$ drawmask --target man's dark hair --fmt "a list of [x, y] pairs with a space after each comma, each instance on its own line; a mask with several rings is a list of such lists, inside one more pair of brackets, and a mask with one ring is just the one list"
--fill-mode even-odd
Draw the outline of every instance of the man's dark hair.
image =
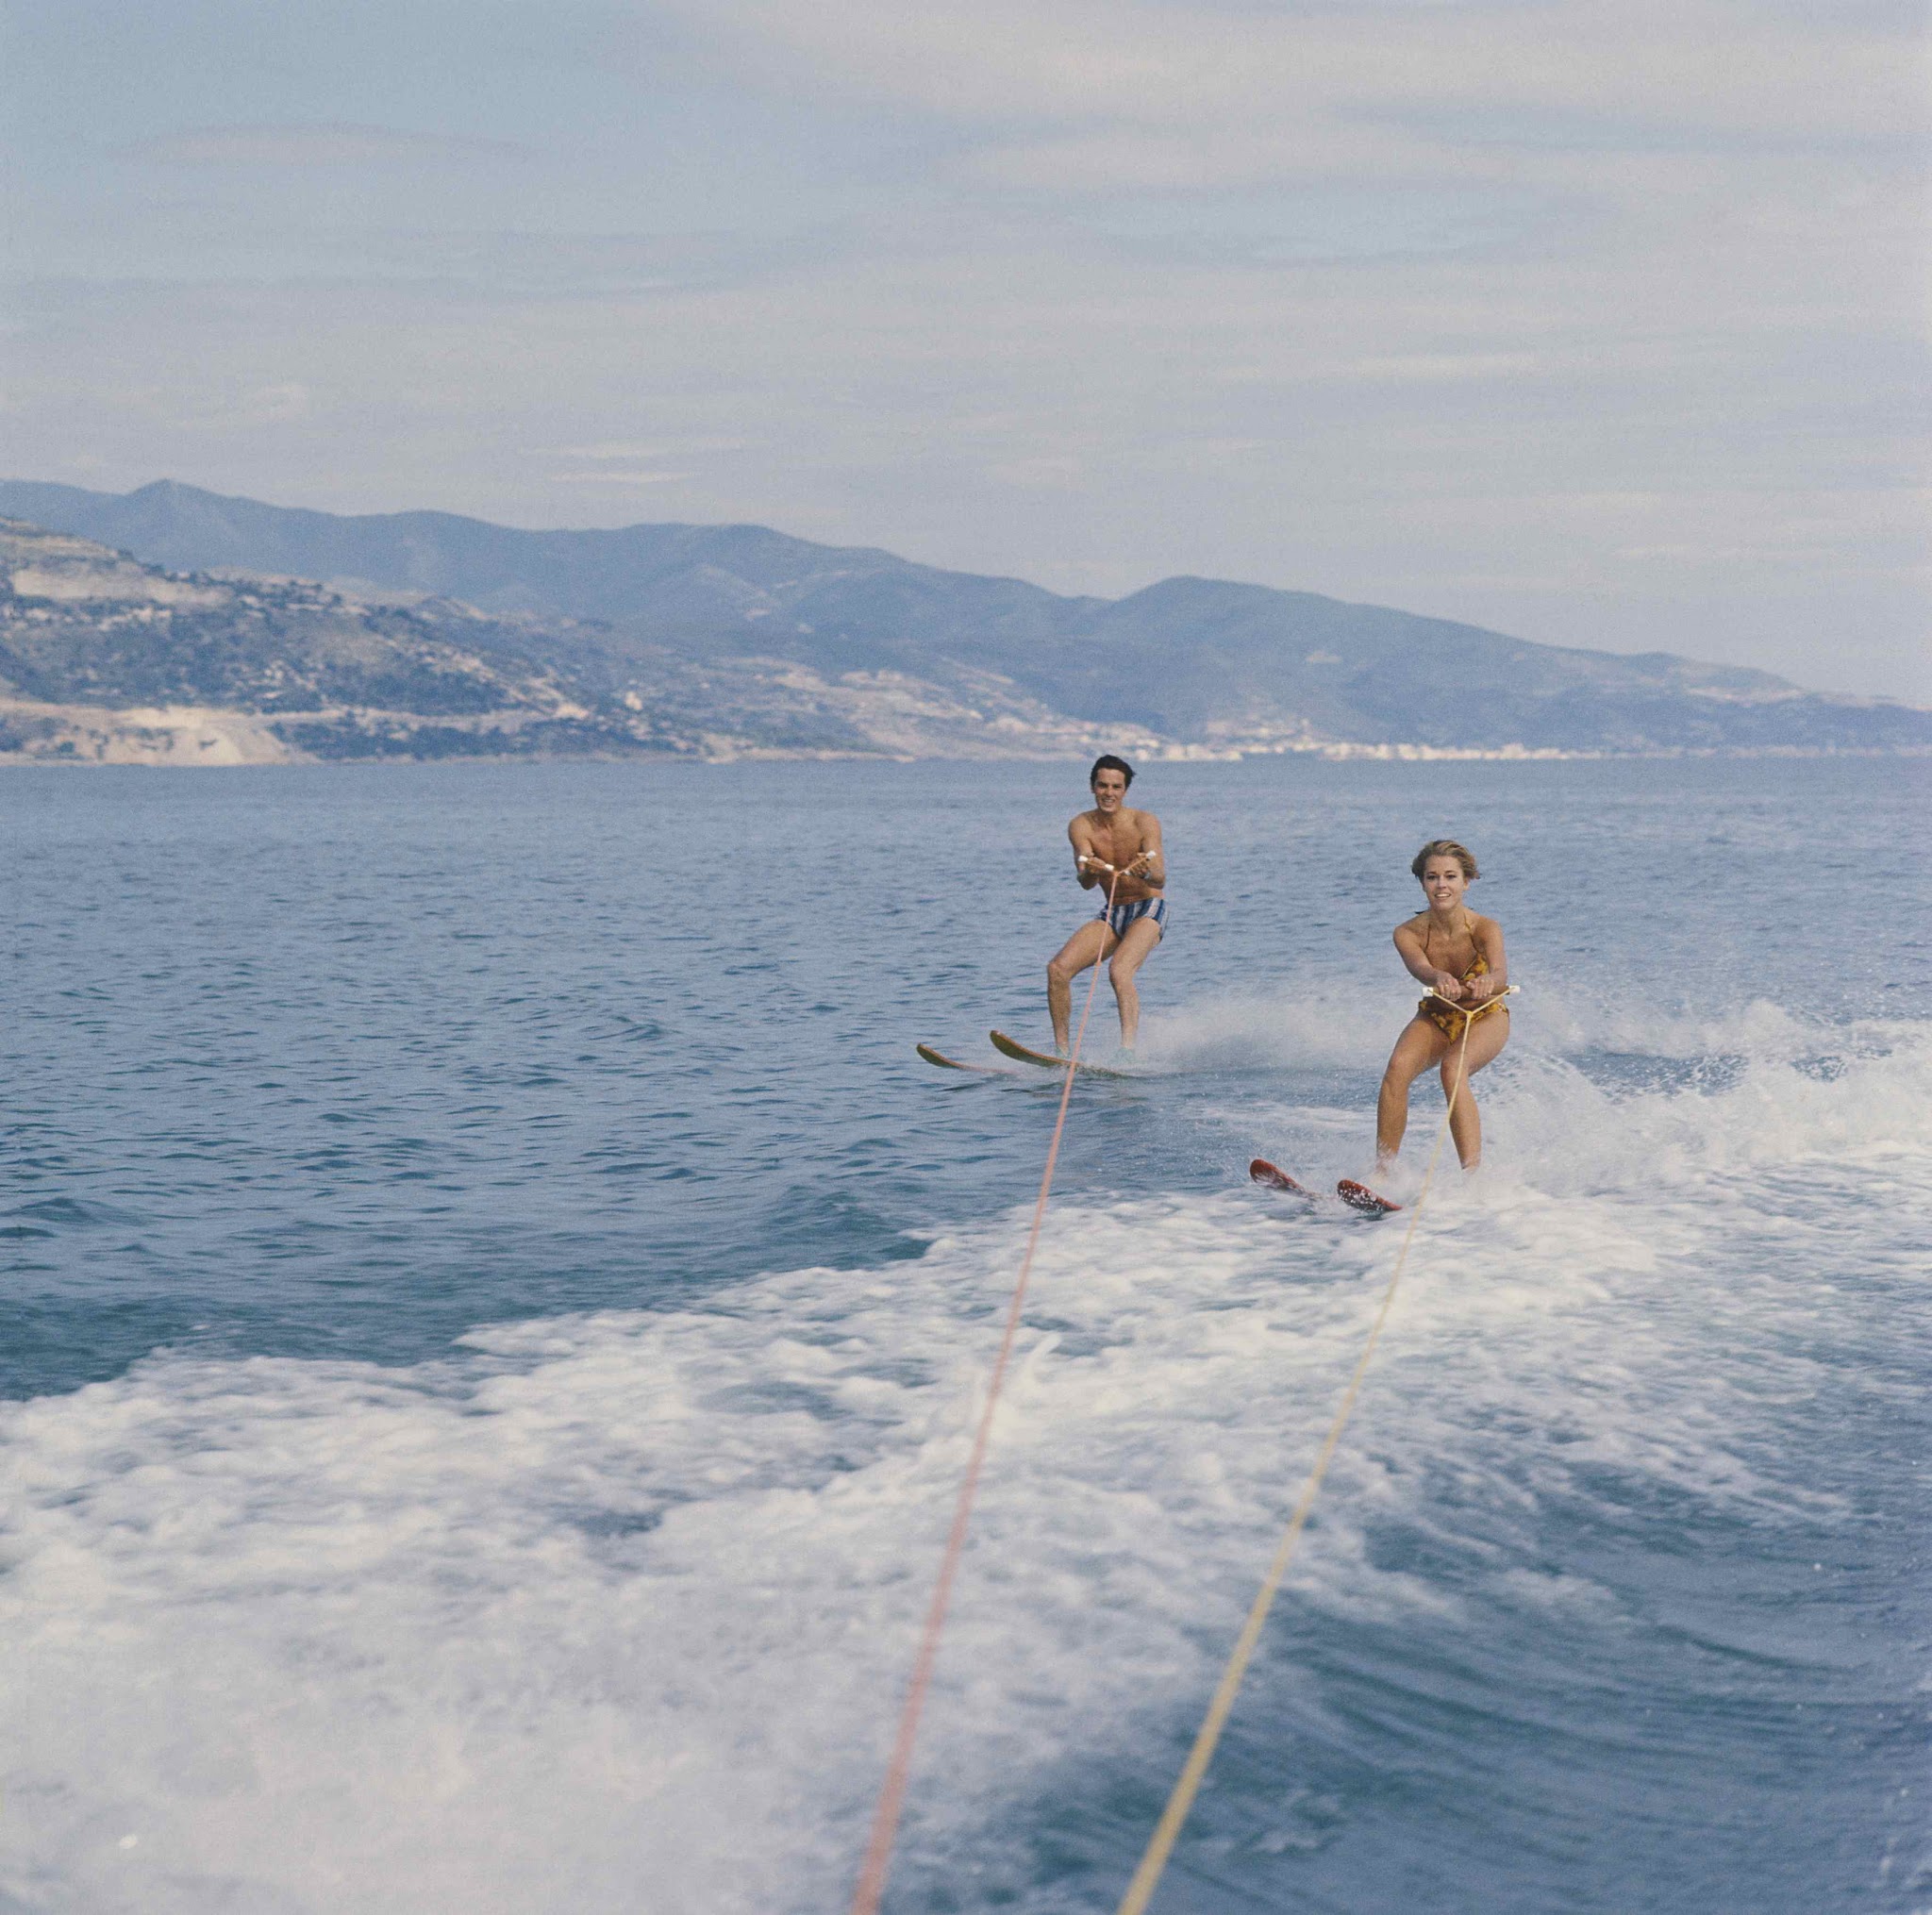
[[1090, 772], [1090, 789], [1093, 788], [1101, 771], [1117, 771], [1123, 774], [1126, 785], [1130, 787], [1135, 775], [1133, 768], [1123, 758], [1113, 754], [1104, 754], [1095, 760]]

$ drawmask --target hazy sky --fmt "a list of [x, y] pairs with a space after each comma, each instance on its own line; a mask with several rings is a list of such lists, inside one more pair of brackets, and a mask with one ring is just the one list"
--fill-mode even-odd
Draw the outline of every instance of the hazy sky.
[[1924, 457], [1926, 53], [1920, 0], [665, 0], [627, 5], [366, 0], [8, 0], [1, 45], [8, 181], [1, 473], [120, 491], [159, 476], [342, 512], [435, 506], [529, 526], [733, 520], [1113, 595], [1177, 572], [1240, 577], [1471, 620], [1535, 639], [1757, 662], [1817, 686], [1930, 698]]

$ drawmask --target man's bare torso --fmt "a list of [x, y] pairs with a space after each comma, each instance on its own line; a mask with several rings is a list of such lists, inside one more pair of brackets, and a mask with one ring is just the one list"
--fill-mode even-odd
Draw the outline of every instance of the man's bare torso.
[[[1112, 892], [1116, 904], [1160, 896], [1164, 886], [1164, 867], [1158, 879], [1126, 874], [1124, 869], [1143, 853], [1156, 849], [1160, 840], [1152, 814], [1124, 806], [1109, 815], [1094, 808], [1081, 812], [1071, 821], [1068, 835], [1075, 852], [1123, 871]], [[1092, 874], [1103, 891], [1112, 879], [1105, 871]]]

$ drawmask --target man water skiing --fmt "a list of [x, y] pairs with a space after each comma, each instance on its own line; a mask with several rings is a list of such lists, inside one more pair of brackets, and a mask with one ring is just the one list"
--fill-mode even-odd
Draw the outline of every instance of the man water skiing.
[[1076, 815], [1067, 826], [1077, 880], [1083, 889], [1100, 892], [1101, 908], [1096, 917], [1077, 929], [1047, 966], [1048, 1002], [1057, 1053], [1064, 1057], [1070, 1049], [1072, 984], [1074, 977], [1097, 962], [1110, 958], [1108, 976], [1118, 1002], [1123, 1049], [1132, 1051], [1138, 1032], [1139, 1009], [1136, 973], [1163, 937], [1167, 907], [1164, 897], [1165, 871], [1159, 822], [1151, 812], [1127, 807], [1124, 799], [1135, 774], [1124, 759], [1108, 753], [1096, 759], [1089, 775], [1094, 807]]

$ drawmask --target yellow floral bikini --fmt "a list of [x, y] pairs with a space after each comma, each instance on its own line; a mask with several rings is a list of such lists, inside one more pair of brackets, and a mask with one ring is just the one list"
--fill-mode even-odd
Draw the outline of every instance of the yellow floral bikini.
[[[1484, 1016], [1499, 1010], [1507, 1015], [1507, 1001], [1500, 995], [1488, 1000], [1473, 1010], [1464, 1010], [1457, 1006], [1432, 994], [1420, 999], [1419, 1014], [1433, 1024], [1444, 1036], [1454, 1040], [1461, 1037], [1465, 1023], [1471, 1025]], [[1467, 984], [1475, 978], [1488, 974], [1489, 967], [1481, 949], [1477, 947], [1471, 964], [1461, 976], [1460, 982]], [[1429, 941], [1433, 923], [1424, 925], [1423, 937], [1424, 958], [1429, 956]]]

